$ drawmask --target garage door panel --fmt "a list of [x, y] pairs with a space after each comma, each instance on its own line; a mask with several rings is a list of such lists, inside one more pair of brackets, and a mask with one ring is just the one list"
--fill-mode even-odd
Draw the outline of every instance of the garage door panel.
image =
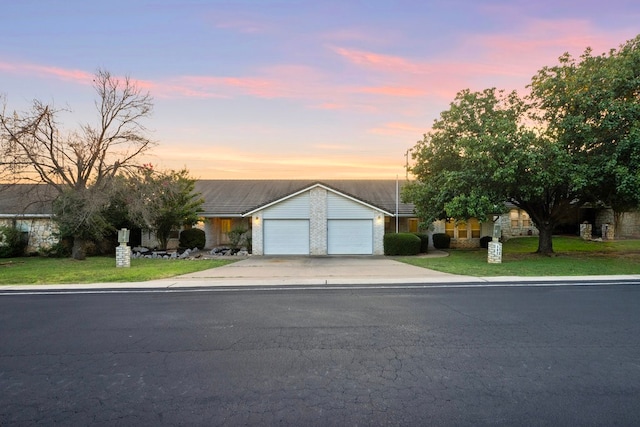
[[331, 255], [369, 255], [373, 253], [373, 224], [372, 220], [328, 220], [328, 253]]
[[276, 220], [273, 219], [264, 221], [264, 255], [309, 255], [309, 220]]

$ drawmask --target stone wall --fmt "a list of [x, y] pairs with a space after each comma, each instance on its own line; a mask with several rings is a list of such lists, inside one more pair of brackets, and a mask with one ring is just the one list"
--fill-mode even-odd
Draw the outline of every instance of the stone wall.
[[0, 219], [0, 225], [10, 227], [15, 227], [22, 232], [28, 234], [28, 242], [26, 250], [28, 254], [50, 249], [53, 245], [57, 244], [59, 240], [57, 236], [58, 230], [57, 225], [49, 218], [20, 218], [12, 219]]

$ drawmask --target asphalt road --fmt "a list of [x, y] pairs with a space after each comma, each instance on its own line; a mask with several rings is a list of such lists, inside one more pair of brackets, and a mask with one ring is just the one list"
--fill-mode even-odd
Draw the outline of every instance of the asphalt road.
[[0, 425], [297, 425], [640, 425], [640, 285], [611, 286], [442, 288], [438, 289], [229, 290], [217, 289], [172, 292], [30, 295], [0, 295]]

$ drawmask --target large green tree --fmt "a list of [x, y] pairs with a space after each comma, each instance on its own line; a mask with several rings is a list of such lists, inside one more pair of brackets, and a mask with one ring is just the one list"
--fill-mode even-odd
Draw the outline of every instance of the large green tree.
[[584, 200], [612, 207], [618, 219], [620, 213], [636, 208], [640, 202], [640, 90], [640, 36], [605, 54], [596, 55], [588, 48], [578, 60], [567, 54], [560, 57], [558, 65], [541, 69], [532, 79], [531, 90], [531, 101], [535, 119], [542, 124], [546, 137], [554, 141], [563, 149], [571, 153], [573, 161], [581, 165], [579, 176], [575, 184], [583, 193]]
[[118, 79], [105, 70], [99, 70], [92, 81], [97, 94], [95, 105], [97, 116], [95, 123], [85, 124], [76, 129], [66, 129], [59, 122], [62, 111], [51, 105], [35, 100], [29, 110], [23, 113], [7, 111], [6, 104], [0, 113], [0, 151], [3, 159], [0, 166], [8, 167], [15, 181], [45, 183], [57, 190], [58, 198], [55, 204], [55, 218], [58, 222], [62, 233], [73, 238], [73, 258], [84, 259], [86, 255], [85, 246], [88, 240], [102, 236], [111, 231], [103, 214], [110, 202], [115, 178], [118, 174], [137, 167], [137, 158], [155, 144], [148, 138], [143, 122], [152, 112], [152, 100], [149, 94], [141, 91], [130, 78]]
[[594, 57], [588, 49], [578, 62], [565, 53], [556, 67], [544, 67], [532, 80], [530, 95], [524, 100], [514, 92], [506, 94], [493, 88], [480, 92], [462, 91], [413, 150], [414, 165], [409, 168], [416, 180], [405, 188], [404, 197], [415, 204], [417, 213], [426, 224], [437, 219], [477, 217], [482, 220], [509, 202], [526, 211], [540, 232], [538, 253], [549, 254], [553, 252], [552, 233], [554, 228], [572, 216], [573, 211], [588, 203], [602, 202], [627, 209], [638, 205], [638, 174], [640, 159], [640, 141], [638, 137], [640, 93], [639, 39], [637, 38], [608, 53]]

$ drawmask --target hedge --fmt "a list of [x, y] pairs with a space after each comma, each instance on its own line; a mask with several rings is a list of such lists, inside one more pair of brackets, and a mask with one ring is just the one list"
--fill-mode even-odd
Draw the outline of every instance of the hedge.
[[388, 233], [390, 234], [385, 234], [383, 240], [384, 254], [389, 256], [402, 255], [416, 255], [420, 253], [421, 243], [421, 239], [413, 233]]
[[450, 248], [450, 244], [451, 238], [450, 236], [444, 233], [436, 233], [434, 234], [433, 235], [433, 243], [435, 248], [438, 249], [446, 249]]
[[421, 233], [412, 233], [419, 237], [421, 241], [420, 253], [426, 253], [428, 252], [429, 242], [429, 238], [427, 234]]
[[480, 247], [483, 248], [487, 249], [488, 248], [488, 244], [491, 240], [492, 242], [492, 236], [485, 236], [480, 239]]
[[203, 249], [205, 245], [206, 241], [206, 236], [204, 231], [200, 229], [196, 228], [192, 228], [184, 230], [180, 233], [179, 240], [180, 247], [190, 249], [196, 248]]

